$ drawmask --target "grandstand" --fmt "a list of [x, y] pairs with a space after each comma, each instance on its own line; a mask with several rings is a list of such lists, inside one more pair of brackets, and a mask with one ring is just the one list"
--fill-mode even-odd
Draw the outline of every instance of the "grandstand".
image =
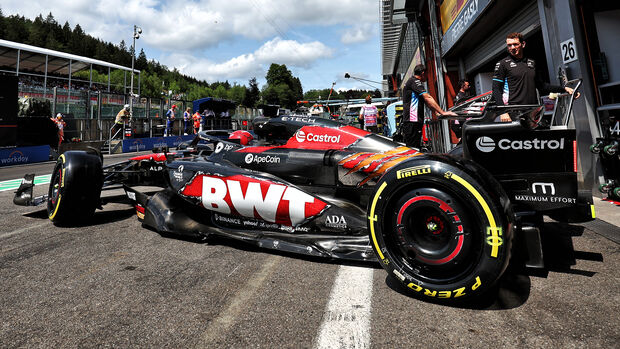
[[[87, 89], [111, 92], [127, 93], [129, 89], [128, 82], [130, 77], [127, 73], [131, 74], [131, 68], [125, 67], [111, 63], [90, 58], [4, 40], [0, 40], [0, 73], [9, 74], [14, 74], [20, 77], [20, 85], [41, 89], [44, 96], [54, 87], [60, 87], [69, 91], [76, 89], [82, 90]], [[92, 81], [92, 67], [108, 69], [108, 79], [107, 83]], [[112, 71], [117, 69], [124, 71], [124, 86], [112, 86], [110, 77]], [[89, 68], [89, 80], [77, 79], [73, 77], [74, 74]], [[138, 76], [138, 95], [140, 91], [140, 70], [133, 70]]]
[[[4, 40], [0, 40], [0, 75], [13, 75], [18, 77], [18, 97], [26, 97], [44, 98], [51, 101], [52, 111], [48, 117], [59, 112], [64, 114], [67, 125], [65, 132], [65, 139], [96, 140], [105, 140], [110, 138], [109, 131], [113, 123], [114, 118], [124, 104], [129, 104], [130, 90], [131, 68], [90, 58]], [[150, 97], [140, 96], [140, 70], [133, 70], [137, 76], [137, 82], [135, 86], [138, 97], [133, 99], [133, 117], [134, 137], [150, 137], [163, 135], [164, 113], [172, 104], [176, 104], [181, 112], [188, 107], [192, 108], [192, 102], [178, 99], [171, 95], [154, 96]], [[107, 82], [93, 81], [93, 73], [96, 69], [100, 75], [107, 70]], [[173, 134], [183, 134], [182, 116], [175, 121]], [[120, 72], [122, 72], [122, 82], [115, 84], [113, 76], [119, 81]]]

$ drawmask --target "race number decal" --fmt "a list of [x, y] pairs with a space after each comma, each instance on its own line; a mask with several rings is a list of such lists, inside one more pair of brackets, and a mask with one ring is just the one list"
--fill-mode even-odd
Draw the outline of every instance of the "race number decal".
[[616, 121], [615, 126], [611, 127], [610, 125], [610, 134], [613, 135], [620, 136], [620, 121]]

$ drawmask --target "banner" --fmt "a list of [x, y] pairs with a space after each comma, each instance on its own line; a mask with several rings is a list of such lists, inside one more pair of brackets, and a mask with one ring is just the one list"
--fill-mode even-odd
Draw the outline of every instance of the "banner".
[[43, 146], [21, 147], [0, 149], [0, 166], [7, 166], [31, 163], [47, 161], [49, 160], [50, 150], [50, 145], [41, 145]]
[[444, 34], [441, 43], [441, 50], [442, 56], [446, 54], [484, 11], [488, 7], [492, 0], [469, 0], [458, 13], [456, 17]]
[[443, 33], [444, 35], [450, 26], [454, 21], [465, 5], [466, 0], [444, 0], [440, 7], [440, 14]]
[[177, 147], [180, 143], [193, 140], [195, 136], [193, 135], [188, 135], [184, 136], [158, 137], [127, 139], [123, 140], [122, 147], [122, 153], [132, 152], [136, 152], [148, 150], [151, 150], [155, 147], [164, 147], [166, 146], [170, 148]]

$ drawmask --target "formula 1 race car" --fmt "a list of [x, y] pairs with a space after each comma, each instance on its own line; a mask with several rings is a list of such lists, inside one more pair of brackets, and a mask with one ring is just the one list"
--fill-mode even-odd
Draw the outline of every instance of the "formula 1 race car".
[[[252, 243], [261, 247], [313, 256], [366, 261], [377, 259], [388, 273], [419, 297], [453, 301], [481, 294], [496, 282], [508, 265], [513, 244], [530, 265], [542, 265], [539, 223], [543, 214], [567, 223], [593, 220], [592, 198], [589, 192], [578, 191], [575, 130], [562, 129], [550, 130], [532, 129], [528, 121], [542, 111], [539, 106], [489, 107], [482, 117], [467, 120], [463, 126], [463, 145], [450, 154], [429, 154], [405, 147], [387, 138], [329, 120], [302, 116], [288, 116], [254, 119], [255, 139], [244, 131], [237, 131], [225, 140], [202, 133], [173, 153], [163, 152], [140, 156], [118, 164], [102, 167], [102, 159], [96, 152], [68, 151], [60, 157], [53, 172], [48, 196], [32, 198], [32, 184], [26, 180], [16, 194], [15, 203], [25, 205], [46, 203], [49, 217], [54, 223], [65, 224], [92, 215], [101, 202], [100, 189], [124, 188], [142, 224], [160, 233], [202, 238], [217, 235]], [[489, 123], [497, 113], [508, 111], [518, 116], [513, 123]], [[132, 188], [139, 185], [155, 185], [164, 188], [152, 196]]]

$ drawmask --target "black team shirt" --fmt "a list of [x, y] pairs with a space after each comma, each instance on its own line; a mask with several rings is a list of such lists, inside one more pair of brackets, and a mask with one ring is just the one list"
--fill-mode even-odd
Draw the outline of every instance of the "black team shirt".
[[539, 104], [536, 90], [537, 86], [542, 92], [565, 92], [564, 88], [546, 83], [541, 80], [537, 77], [535, 61], [533, 59], [525, 58], [517, 59], [510, 55], [496, 63], [493, 79], [493, 98], [498, 105], [504, 105], [502, 96], [506, 82], [508, 87], [508, 105]]
[[406, 83], [403, 89], [403, 113], [402, 120], [406, 122], [411, 122], [424, 123], [424, 101], [423, 94], [427, 93], [422, 82], [413, 75]]

